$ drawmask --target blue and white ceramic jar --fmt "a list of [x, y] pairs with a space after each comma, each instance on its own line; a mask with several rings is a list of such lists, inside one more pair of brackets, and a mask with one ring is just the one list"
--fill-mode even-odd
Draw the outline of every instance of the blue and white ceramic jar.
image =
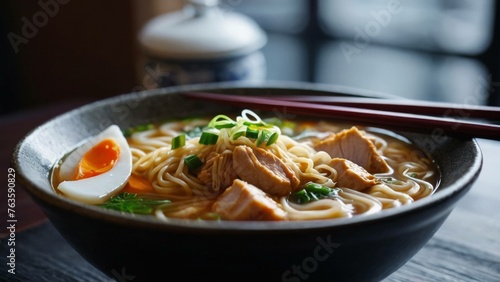
[[223, 10], [217, 6], [217, 1], [211, 0], [189, 0], [183, 10], [159, 16], [148, 22], [141, 31], [139, 35], [139, 40], [148, 61], [146, 66], [159, 87], [200, 83], [243, 80], [248, 81], [257, 81], [265, 79], [266, 71], [266, 64], [261, 49], [267, 42], [267, 37], [265, 33], [253, 20], [246, 16], [236, 12]]

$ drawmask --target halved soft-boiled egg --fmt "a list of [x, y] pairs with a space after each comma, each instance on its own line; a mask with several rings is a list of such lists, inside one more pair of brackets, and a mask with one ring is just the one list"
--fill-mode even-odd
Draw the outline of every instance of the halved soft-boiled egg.
[[132, 155], [128, 144], [120, 129], [117, 125], [112, 125], [100, 133], [86, 140], [86, 142], [68, 155], [61, 165], [59, 171], [59, 177], [62, 182], [56, 187], [59, 191], [68, 197], [89, 204], [99, 204], [105, 202], [112, 196], [116, 194], [126, 185], [132, 170]]

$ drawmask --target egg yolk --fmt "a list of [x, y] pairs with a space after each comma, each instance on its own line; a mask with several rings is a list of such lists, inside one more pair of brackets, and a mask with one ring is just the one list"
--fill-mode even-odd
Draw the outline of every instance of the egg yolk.
[[123, 189], [122, 192], [135, 193], [154, 193], [155, 191], [149, 181], [140, 176], [133, 174], [131, 174], [128, 181], [126, 185]]
[[118, 159], [120, 154], [120, 148], [113, 140], [109, 139], [105, 139], [85, 153], [80, 161], [76, 170], [76, 175], [75, 180], [83, 179], [99, 175], [108, 171], [113, 167], [115, 163]]

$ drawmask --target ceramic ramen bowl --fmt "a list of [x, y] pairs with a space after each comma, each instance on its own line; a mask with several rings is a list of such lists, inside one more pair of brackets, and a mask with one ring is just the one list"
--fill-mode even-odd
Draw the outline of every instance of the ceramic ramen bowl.
[[122, 128], [173, 118], [180, 118], [203, 114], [214, 115], [231, 111], [231, 106], [186, 99], [180, 93], [193, 90], [226, 94], [253, 95], [272, 95], [276, 94], [297, 95], [327, 95], [385, 97], [375, 93], [341, 87], [308, 84], [270, 83], [262, 84], [216, 83], [176, 87], [126, 94], [89, 104], [61, 115], [39, 126], [20, 141], [13, 154], [12, 162], [19, 180], [57, 229], [76, 250], [95, 267], [112, 278], [112, 273], [125, 271], [137, 281], [155, 281], [159, 278], [166, 280], [178, 276], [187, 281], [378, 281], [388, 276], [402, 266], [420, 250], [439, 228], [457, 203], [468, 191], [481, 170], [482, 158], [478, 145], [474, 139], [457, 139], [440, 135], [439, 139], [427, 134], [397, 131], [397, 133], [415, 142], [434, 159], [440, 169], [440, 183], [435, 193], [409, 205], [386, 210], [370, 215], [330, 220], [259, 222], [180, 220], [160, 221], [150, 216], [125, 214], [77, 202], [55, 193], [50, 182], [51, 170], [60, 158], [83, 140], [114, 124]]

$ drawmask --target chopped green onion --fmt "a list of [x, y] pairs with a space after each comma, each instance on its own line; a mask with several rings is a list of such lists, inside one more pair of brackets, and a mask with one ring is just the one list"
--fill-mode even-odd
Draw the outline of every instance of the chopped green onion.
[[199, 143], [202, 144], [207, 145], [211, 145], [216, 144], [217, 141], [219, 136], [217, 134], [204, 131], [206, 132], [203, 132], [199, 140]]
[[215, 128], [219, 129], [224, 128], [230, 128], [236, 125], [236, 124], [232, 119], [225, 115], [224, 115], [221, 114], [216, 116], [209, 122], [208, 127], [211, 128]]
[[254, 112], [248, 109], [244, 109], [241, 113], [241, 117], [238, 117], [237, 120], [240, 119], [246, 122], [249, 122], [253, 124], [262, 124], [263, 122], [259, 116]]
[[253, 139], [257, 139], [259, 135], [259, 131], [258, 129], [254, 129], [250, 127], [247, 127], [247, 129], [245, 135], [247, 137]]
[[257, 122], [245, 121], [244, 120], [243, 125], [250, 126], [267, 127], [269, 127], [269, 125], [263, 122]]
[[[255, 139], [257, 147], [264, 143], [268, 146], [274, 144], [278, 139], [281, 134], [281, 130], [278, 126], [268, 123], [260, 118], [255, 112], [246, 109], [241, 112], [241, 116], [236, 117], [236, 121], [227, 116], [221, 114], [216, 116], [210, 120], [209, 124], [205, 127], [200, 135], [199, 144], [210, 145], [216, 144], [219, 135], [223, 132], [229, 136], [233, 140], [235, 140], [242, 136], [245, 136], [251, 139]], [[188, 137], [191, 137], [190, 133], [186, 133]]]
[[235, 133], [234, 133], [232, 137], [233, 140], [235, 140], [242, 136], [243, 136], [247, 133], [244, 131], [239, 131]]
[[278, 132], [275, 132], [268, 138], [268, 142], [267, 140], [266, 146], [269, 146], [275, 143], [277, 140], [279, 136]]
[[262, 130], [257, 140], [256, 146], [260, 146], [263, 142], [267, 142], [272, 133], [270, 131], [266, 130]]
[[177, 149], [178, 148], [183, 147], [185, 145], [186, 135], [184, 134], [182, 134], [177, 136], [172, 139], [171, 148], [173, 150]]
[[215, 126], [215, 128], [219, 129], [226, 128], [231, 128], [237, 125], [235, 124], [237, 123], [235, 123], [231, 121], [222, 121], [224, 122], [217, 123]]
[[203, 164], [203, 163], [199, 157], [193, 154], [186, 157], [185, 157], [184, 161], [189, 170], [193, 172], [200, 168]]

